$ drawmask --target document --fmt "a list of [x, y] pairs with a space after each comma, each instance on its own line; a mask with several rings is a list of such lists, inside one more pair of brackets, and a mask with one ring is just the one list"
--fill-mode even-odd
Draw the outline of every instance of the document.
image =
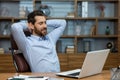
[[32, 76], [24, 75], [20, 75], [18, 76], [14, 76], [7, 79], [8, 80], [65, 80], [62, 78], [54, 78], [43, 76]]
[[8, 80], [48, 80], [49, 77], [39, 76], [32, 76], [24, 75], [20, 75], [18, 76], [14, 76], [7, 79]]

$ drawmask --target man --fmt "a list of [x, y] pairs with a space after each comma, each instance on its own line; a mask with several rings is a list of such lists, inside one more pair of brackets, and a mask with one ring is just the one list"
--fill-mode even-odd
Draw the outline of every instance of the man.
[[[64, 20], [46, 20], [45, 14], [41, 11], [34, 11], [29, 14], [27, 19], [28, 23], [29, 24], [21, 23], [23, 22], [14, 23], [11, 28], [12, 34], [18, 46], [18, 48], [25, 54], [23, 54], [25, 58], [29, 64], [32, 71], [33, 72], [59, 72], [60, 70], [60, 66], [58, 58], [56, 51], [56, 43], [59, 38], [62, 34], [64, 30], [66, 25], [66, 21]], [[23, 31], [27, 29], [30, 30], [32, 34], [31, 36], [27, 37], [25, 35]], [[47, 26], [50, 27], [54, 27], [55, 29], [49, 33], [47, 35]]]

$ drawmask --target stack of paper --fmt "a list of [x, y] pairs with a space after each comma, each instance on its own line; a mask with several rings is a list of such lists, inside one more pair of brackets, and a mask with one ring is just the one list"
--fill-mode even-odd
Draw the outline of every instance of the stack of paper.
[[20, 75], [18, 76], [14, 76], [7, 79], [10, 80], [48, 80], [49, 77], [39, 76], [32, 76], [24, 75]]
[[24, 75], [20, 75], [18, 76], [14, 76], [7, 79], [8, 80], [65, 80], [62, 78], [54, 78], [42, 76], [32, 76]]

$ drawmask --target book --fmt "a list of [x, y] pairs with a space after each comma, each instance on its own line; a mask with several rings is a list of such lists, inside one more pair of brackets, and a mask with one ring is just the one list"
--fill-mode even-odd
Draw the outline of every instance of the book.
[[87, 1], [83, 1], [82, 4], [82, 17], [88, 17], [88, 2]]
[[91, 51], [91, 41], [89, 40], [84, 40], [83, 43], [83, 52], [86, 52]]
[[0, 54], [4, 54], [4, 49], [2, 48], [0, 48]]
[[75, 17], [74, 12], [70, 12], [72, 13], [68, 13], [66, 17], [70, 18], [74, 18]]
[[58, 40], [56, 45], [56, 49], [58, 53], [62, 52], [62, 40]]
[[67, 46], [66, 49], [66, 53], [74, 53], [74, 46]]

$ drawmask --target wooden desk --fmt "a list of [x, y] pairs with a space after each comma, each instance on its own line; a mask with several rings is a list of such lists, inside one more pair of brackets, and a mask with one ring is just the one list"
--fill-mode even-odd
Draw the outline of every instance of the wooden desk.
[[[45, 76], [57, 78], [64, 78], [64, 80], [110, 80], [110, 71], [106, 70], [107, 71], [104, 71], [100, 74], [99, 74], [92, 76], [80, 79], [69, 78], [63, 77], [59, 77], [57, 76], [53, 73], [21, 73], [19, 74], [30, 75], [34, 75]], [[16, 74], [14, 73], [0, 73], [0, 80], [5, 80], [9, 77], [11, 77]]]

